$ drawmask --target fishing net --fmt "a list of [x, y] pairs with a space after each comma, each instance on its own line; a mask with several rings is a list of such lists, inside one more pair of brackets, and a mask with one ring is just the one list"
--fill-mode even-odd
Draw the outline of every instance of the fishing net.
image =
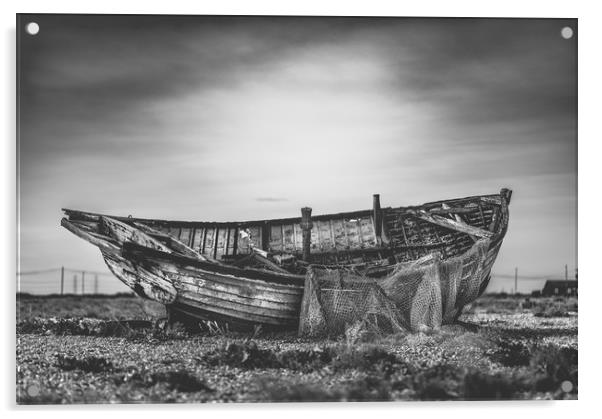
[[334, 269], [312, 266], [307, 271], [301, 311], [299, 334], [303, 336], [316, 336], [350, 334], [366, 332], [382, 335], [406, 331], [423, 331], [439, 328], [442, 324], [451, 323], [464, 305], [478, 298], [480, 287], [487, 273], [482, 268], [489, 243], [486, 239], [475, 243], [469, 251], [461, 256], [443, 260], [437, 252], [415, 261], [397, 264], [389, 275], [383, 278], [369, 278], [351, 270]]

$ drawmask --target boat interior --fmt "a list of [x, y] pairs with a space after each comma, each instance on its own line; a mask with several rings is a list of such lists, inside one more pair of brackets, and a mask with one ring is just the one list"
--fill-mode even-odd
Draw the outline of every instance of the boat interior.
[[[443, 259], [465, 253], [478, 239], [503, 237], [507, 223], [507, 208], [511, 195], [511, 190], [503, 189], [499, 194], [477, 196], [433, 202], [411, 207], [381, 208], [379, 196], [374, 194], [372, 210], [368, 210], [313, 216], [304, 223], [303, 217], [237, 222], [217, 222], [173, 221], [111, 216], [67, 209], [63, 210], [66, 216], [64, 223], [75, 229], [110, 240], [101, 220], [106, 218], [139, 230], [165, 245], [171, 251], [217, 263], [241, 267], [257, 267], [284, 273], [303, 274], [309, 264], [329, 266], [377, 267], [416, 260], [438, 251]], [[303, 228], [308, 229], [309, 251], [304, 255]]]
[[[413, 261], [437, 251], [444, 258], [456, 256], [468, 250], [478, 239], [503, 237], [507, 223], [507, 208], [511, 195], [511, 190], [504, 189], [498, 194], [477, 196], [432, 202], [412, 207], [380, 208], [379, 195], [373, 195], [373, 209], [351, 212], [312, 216], [304, 222], [303, 217], [237, 222], [217, 222], [173, 221], [109, 216], [63, 208], [66, 217], [62, 224], [75, 233], [82, 232], [98, 239], [114, 240], [103, 226], [103, 219], [121, 224], [120, 229], [133, 228], [166, 246], [166, 251], [215, 263], [243, 268], [248, 267], [262, 268], [282, 273], [303, 274], [309, 264], [329, 266], [369, 267], [373, 270], [396, 263]], [[304, 228], [309, 239], [308, 252], [304, 252]]]

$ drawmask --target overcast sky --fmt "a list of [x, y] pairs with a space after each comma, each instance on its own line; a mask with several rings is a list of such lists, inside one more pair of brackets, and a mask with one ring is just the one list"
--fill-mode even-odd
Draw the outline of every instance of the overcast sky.
[[[190, 17], [168, 17], [25, 15], [18, 26], [21, 33], [19, 83], [20, 109], [20, 268], [24, 271], [62, 266], [107, 271], [97, 249], [60, 227], [61, 207], [152, 218], [226, 221], [298, 216], [302, 206], [312, 206], [315, 214], [370, 208], [372, 193], [380, 193], [382, 206], [412, 205], [434, 200], [498, 192], [501, 187], [513, 188], [510, 227], [493, 272], [531, 276], [563, 275], [566, 262], [572, 275], [576, 266], [577, 144], [576, 20], [490, 19]], [[51, 277], [27, 277], [22, 290], [56, 289], [55, 275]], [[511, 290], [514, 280], [496, 276], [489, 290]], [[33, 20], [41, 27], [36, 37], [25, 34], [22, 27]], [[541, 281], [522, 281], [519, 289], [525, 291], [541, 285]], [[564, 40], [561, 28], [571, 26], [576, 36]], [[118, 280], [105, 278], [114, 287]]]

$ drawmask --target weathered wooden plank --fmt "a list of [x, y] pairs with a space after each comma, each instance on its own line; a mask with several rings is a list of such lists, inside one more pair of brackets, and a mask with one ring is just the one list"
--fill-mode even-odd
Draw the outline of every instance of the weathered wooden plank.
[[489, 226], [489, 230], [492, 232], [494, 232], [497, 230], [497, 226], [500, 215], [501, 209], [499, 208], [495, 208], [493, 213], [491, 221]]
[[215, 242], [215, 238], [216, 228], [207, 228], [206, 231], [205, 243], [204, 248], [203, 254], [206, 256], [213, 257], [214, 255]]
[[227, 249], [226, 254], [229, 255], [235, 255], [236, 253], [236, 247], [238, 235], [237, 229], [235, 228], [230, 228], [228, 232], [227, 245]]
[[100, 218], [101, 230], [109, 235], [120, 243], [133, 242], [141, 245], [147, 247], [165, 252], [171, 253], [172, 250], [167, 246], [145, 233], [139, 229], [117, 220], [104, 216]]
[[230, 244], [230, 240], [231, 230], [230, 228], [227, 228], [225, 234], [225, 238], [223, 248], [223, 256], [225, 256], [229, 254], [228, 252]]
[[289, 274], [289, 272], [279, 266], [262, 255], [256, 251], [254, 251], [253, 256], [254, 259], [270, 270], [271, 270], [285, 274]]
[[417, 212], [412, 215], [420, 219], [440, 226], [471, 235], [484, 238], [491, 238], [494, 234], [490, 231], [484, 230], [477, 227], [471, 226], [466, 224], [460, 223], [454, 220], [448, 219], [435, 215], [430, 215], [423, 212]]
[[187, 244], [189, 247], [196, 251], [198, 251], [199, 250], [194, 248], [194, 243], [196, 238], [197, 232], [198, 229], [194, 228], [191, 228], [191, 230], [189, 240]]
[[211, 244], [207, 242], [209, 237], [209, 241], [212, 236], [212, 233], [213, 229], [211, 228], [204, 228], [203, 231], [203, 237], [200, 248], [200, 253], [206, 256], [208, 256], [209, 252], [208, 249], [211, 249]]
[[482, 196], [481, 195], [480, 200], [486, 203], [495, 204], [499, 206], [500, 204], [501, 206], [501, 198], [498, 194], [497, 196]]
[[196, 228], [194, 233], [194, 237], [192, 242], [192, 246], [191, 246], [193, 249], [201, 254], [203, 253], [202, 248], [203, 237], [205, 230], [204, 228]]
[[199, 285], [193, 282], [188, 281], [184, 282], [175, 280], [176, 288], [194, 293], [200, 296], [205, 296], [220, 302], [225, 302], [238, 305], [245, 311], [251, 310], [259, 315], [263, 310], [266, 315], [279, 317], [294, 316], [299, 316], [295, 309], [298, 305], [298, 300], [288, 303], [273, 302], [264, 299], [260, 293], [253, 297], [246, 296], [226, 290], [215, 288], [211, 288], [203, 284]]
[[159, 264], [154, 264], [149, 267], [151, 272], [162, 272], [165, 277], [170, 279], [176, 287], [180, 283], [187, 283], [210, 288], [217, 291], [221, 291], [236, 295], [242, 298], [256, 299], [259, 295], [264, 300], [279, 305], [289, 306], [298, 302], [303, 292], [303, 287], [299, 286], [284, 286], [277, 284], [271, 284], [259, 281], [248, 281], [244, 279], [208, 272], [199, 273], [199, 270], [192, 268], [184, 268], [175, 270], [171, 269], [165, 269]]
[[487, 226], [484, 213], [483, 210], [482, 205], [480, 202], [478, 205], [479, 213], [481, 220], [481, 225], [483, 228], [487, 228]]
[[337, 251], [343, 251], [348, 249], [348, 243], [343, 220], [339, 219], [340, 220], [333, 220], [332, 225], [333, 223], [333, 229], [335, 246]]
[[358, 238], [361, 249], [365, 247], [362, 229], [361, 228], [361, 219], [357, 217], [356, 222], [358, 234]]
[[[452, 215], [457, 223], [467, 226], [468, 225], [459, 213], [455, 212], [454, 212], [449, 215]], [[478, 240], [474, 235], [470, 234], [469, 235], [469, 236], [474, 243]], [[441, 206], [445, 209], [452, 209], [445, 203]]]
[[472, 213], [478, 211], [478, 206], [468, 207], [451, 207], [444, 203], [442, 208], [436, 208], [428, 209], [427, 212], [434, 215], [444, 215], [463, 214]]
[[200, 298], [195, 293], [183, 291], [178, 297], [177, 300], [190, 306], [195, 307], [209, 311], [251, 322], [275, 325], [283, 325], [287, 324], [291, 321], [286, 318], [261, 315], [250, 313], [244, 313], [236, 309], [229, 307], [224, 307], [223, 305], [216, 302], [209, 302], [204, 298]]
[[251, 246], [255, 248], [262, 249], [262, 236], [263, 232], [261, 227], [257, 226], [249, 228], [251, 235], [249, 244], [250, 248]]
[[303, 238], [302, 231], [301, 227], [299, 223], [295, 223], [294, 225], [293, 223], [294, 232], [295, 252], [298, 253], [302, 253], [303, 245]]
[[77, 220], [98, 222], [100, 218], [100, 214], [96, 214], [82, 211], [73, 210], [65, 208], [62, 208], [62, 211], [69, 217], [69, 221], [75, 221]]
[[170, 280], [166, 280], [163, 276], [154, 274], [139, 266], [134, 265], [129, 261], [117, 255], [103, 253], [105, 262], [113, 274], [125, 284], [137, 293], [142, 296], [159, 302], [163, 304], [169, 304], [175, 301], [177, 292]]
[[95, 233], [99, 233], [99, 222], [93, 221], [83, 221], [77, 220], [75, 221], [69, 221], [73, 224], [79, 228], [80, 228], [88, 232]]
[[270, 230], [270, 226], [269, 222], [265, 221], [261, 226], [261, 249], [267, 251], [269, 250]]
[[172, 237], [177, 239], [179, 235], [180, 231], [180, 229], [179, 227], [175, 227], [170, 225], [168, 228], [168, 232], [167, 234]]
[[68, 230], [77, 236], [100, 248], [104, 251], [109, 252], [119, 252], [120, 248], [117, 243], [112, 240], [108, 237], [90, 233], [90, 232], [84, 230], [77, 226], [66, 218], [61, 219], [61, 225]]
[[180, 242], [188, 246], [189, 246], [189, 242], [190, 238], [191, 230], [190, 228], [182, 227], [180, 230], [180, 235], [178, 239]]
[[303, 292], [301, 286], [292, 292], [288, 288], [285, 293], [271, 287], [261, 286], [253, 286], [248, 283], [241, 281], [237, 281], [217, 275], [210, 275], [199, 277], [194, 271], [182, 270], [175, 274], [166, 271], [167, 274], [177, 288], [182, 284], [190, 284], [202, 289], [209, 289], [227, 294], [238, 298], [252, 301], [261, 298], [261, 301], [254, 301], [253, 303], [260, 304], [272, 307], [291, 307], [298, 303]]
[[170, 236], [165, 236], [153, 229], [143, 224], [134, 222], [134, 225], [145, 233], [152, 237], [154, 236], [156, 237], [160, 236], [169, 239], [169, 243], [168, 244], [169, 248], [183, 255], [195, 258], [202, 260], [207, 260], [207, 257], [202, 255], [198, 252], [180, 241]]
[[366, 246], [376, 246], [378, 243], [377, 237], [374, 230], [374, 223], [371, 217], [361, 217], [360, 220], [360, 228], [362, 239], [363, 244]]
[[282, 234], [282, 228], [280, 224], [275, 225], [270, 225], [270, 230], [269, 251], [283, 251]]
[[356, 249], [361, 248], [361, 243], [359, 235], [359, 230], [357, 222], [357, 219], [345, 219], [344, 222], [348, 240], [348, 245], [350, 249]]
[[226, 252], [228, 228], [222, 228], [218, 230], [215, 253], [216, 255], [215, 259], [219, 259], [222, 255], [226, 254]]
[[218, 253], [219, 239], [221, 229], [216, 227], [215, 230], [213, 241], [213, 258], [217, 258], [218, 257]]
[[268, 257], [269, 253], [269, 252], [262, 249], [253, 248], [253, 252], [258, 254], [266, 258]]
[[330, 227], [330, 221], [316, 221], [316, 227], [319, 232], [320, 243], [320, 247], [321, 251], [326, 252], [330, 251], [335, 248], [332, 238], [332, 233]]
[[310, 233], [310, 248], [312, 252], [313, 253], [317, 253], [321, 251], [320, 233], [318, 228], [315, 228], [315, 223], [314, 223]]
[[[174, 282], [181, 281], [187, 282], [194, 281], [202, 281], [214, 287], [218, 285], [230, 289], [231, 292], [250, 297], [255, 297], [259, 293], [270, 301], [286, 303], [294, 303], [299, 299], [303, 292], [303, 288], [299, 285], [290, 285], [271, 283], [259, 280], [231, 276], [192, 267], [178, 268], [161, 263], [150, 263], [150, 270], [153, 272], [163, 272], [165, 276]], [[265, 270], [260, 272], [265, 274]]]
[[124, 243], [123, 250], [130, 257], [144, 261], [146, 263], [158, 265], [164, 270], [178, 272], [179, 269], [197, 269], [200, 276], [211, 272], [231, 276], [260, 285], [263, 283], [276, 287], [290, 287], [297, 288], [303, 283], [304, 279], [303, 275], [286, 274], [250, 268], [243, 269], [226, 265], [203, 261], [177, 254], [171, 254], [159, 251], [132, 243]]
[[231, 255], [235, 256], [239, 253], [237, 253], [238, 249], [238, 241], [240, 237], [239, 232], [240, 228], [232, 228], [231, 231], [231, 237], [232, 241], [231, 250]]
[[294, 231], [294, 225], [292, 224], [287, 224], [282, 226], [283, 239], [284, 251], [287, 252], [294, 252], [295, 248]]
[[328, 220], [328, 228], [330, 235], [330, 239], [331, 246], [330, 251], [335, 251], [336, 253], [337, 247], [335, 237], [335, 233], [334, 222], [333, 220]]

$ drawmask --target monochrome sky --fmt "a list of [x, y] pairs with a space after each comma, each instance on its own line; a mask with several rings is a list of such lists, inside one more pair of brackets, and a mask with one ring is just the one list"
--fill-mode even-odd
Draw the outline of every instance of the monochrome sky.
[[[61, 207], [151, 218], [225, 221], [297, 216], [302, 206], [312, 206], [315, 214], [370, 208], [372, 193], [380, 193], [383, 206], [411, 205], [439, 199], [494, 193], [504, 186], [514, 190], [509, 231], [493, 273], [512, 276], [517, 266], [520, 276], [563, 276], [566, 263], [572, 276], [576, 267], [577, 145], [577, 20], [265, 17], [21, 15], [18, 27], [20, 33], [18, 83], [19, 111], [20, 269], [24, 271], [62, 266], [107, 271], [97, 250], [60, 227]], [[55, 278], [30, 276], [21, 283], [22, 290], [56, 289]], [[490, 290], [511, 289], [514, 280], [496, 275]], [[41, 28], [36, 36], [26, 34], [23, 27], [32, 20]], [[541, 285], [542, 281], [523, 280], [519, 289], [526, 291]], [[561, 28], [573, 27], [574, 37], [563, 39]]]

